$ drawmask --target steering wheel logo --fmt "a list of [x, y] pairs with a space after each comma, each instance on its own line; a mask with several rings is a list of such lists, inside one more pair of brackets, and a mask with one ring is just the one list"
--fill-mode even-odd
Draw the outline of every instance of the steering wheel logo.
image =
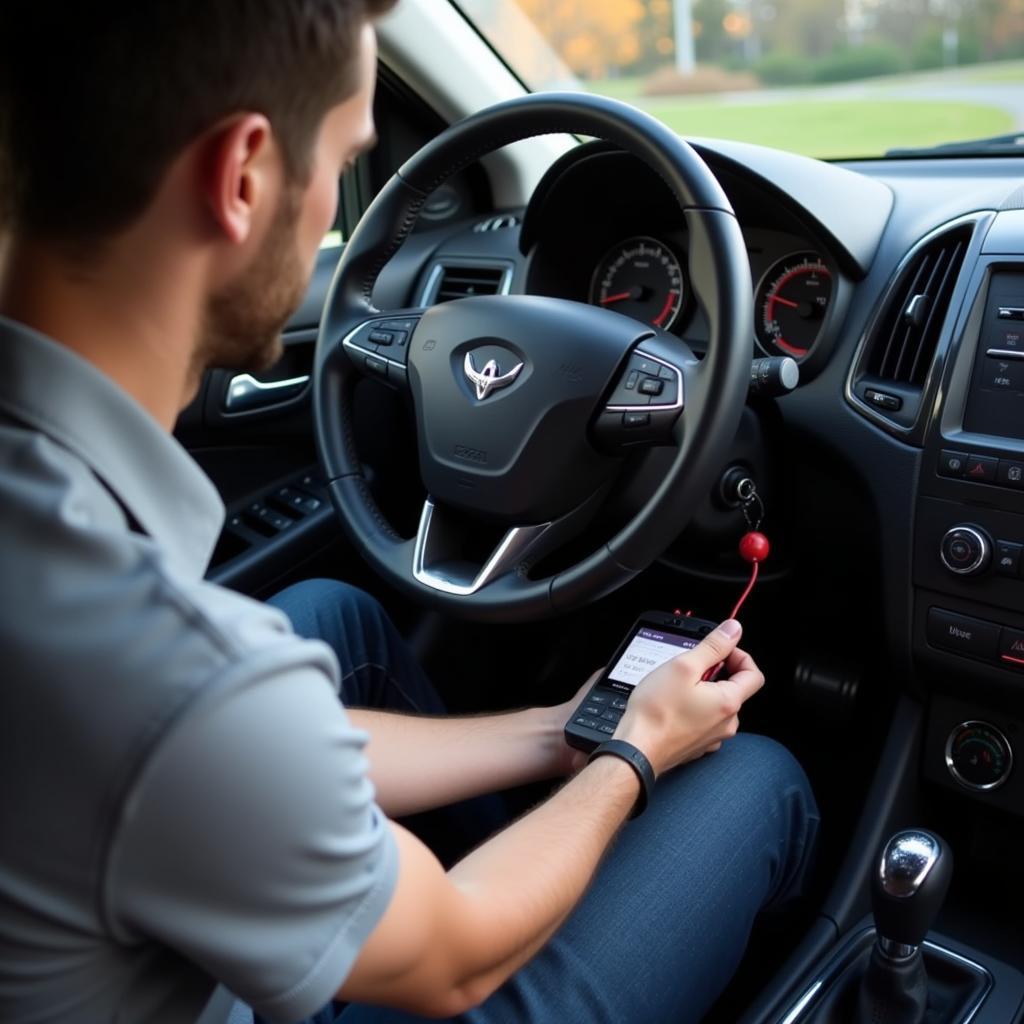
[[516, 378], [522, 369], [524, 364], [520, 362], [505, 374], [501, 374], [500, 367], [495, 359], [488, 360], [482, 370], [477, 370], [471, 353], [467, 351], [464, 362], [464, 372], [468, 381], [475, 386], [476, 399], [482, 402], [491, 392], [510, 385]]

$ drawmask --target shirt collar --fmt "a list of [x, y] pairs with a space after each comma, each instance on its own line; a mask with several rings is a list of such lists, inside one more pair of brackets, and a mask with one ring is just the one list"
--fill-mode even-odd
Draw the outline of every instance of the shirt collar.
[[0, 409], [51, 438], [80, 457], [126, 507], [176, 570], [198, 579], [203, 575], [223, 523], [224, 507], [214, 485], [184, 449], [141, 405], [89, 362], [70, 349], [17, 322], [0, 316]]

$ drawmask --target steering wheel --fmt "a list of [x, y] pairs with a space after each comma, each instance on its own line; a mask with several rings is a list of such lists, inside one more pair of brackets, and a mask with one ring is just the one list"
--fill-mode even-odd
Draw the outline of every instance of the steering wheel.
[[[745, 245], [730, 204], [715, 177], [692, 148], [657, 120], [616, 100], [581, 94], [533, 94], [494, 106], [449, 127], [406, 162], [373, 200], [343, 251], [326, 298], [317, 341], [314, 372], [314, 425], [320, 461], [342, 526], [364, 558], [387, 580], [420, 601], [469, 618], [510, 622], [543, 618], [598, 599], [633, 578], [663, 552], [705, 498], [735, 436], [747, 392], [751, 359], [752, 287]], [[371, 302], [374, 282], [410, 232], [428, 195], [450, 176], [505, 144], [548, 133], [572, 133], [604, 139], [635, 155], [658, 173], [679, 203], [688, 229], [689, 277], [711, 329], [707, 355], [699, 361], [682, 339], [614, 312], [566, 299], [521, 295], [472, 296], [427, 308], [378, 311]], [[354, 385], [363, 374], [382, 379], [406, 393], [414, 409], [420, 472], [428, 494], [414, 539], [399, 536], [373, 498], [356, 451], [352, 417]], [[536, 579], [530, 570], [579, 535], [615, 482], [627, 455], [653, 445], [674, 446], [667, 470], [632, 520], [578, 563]]]

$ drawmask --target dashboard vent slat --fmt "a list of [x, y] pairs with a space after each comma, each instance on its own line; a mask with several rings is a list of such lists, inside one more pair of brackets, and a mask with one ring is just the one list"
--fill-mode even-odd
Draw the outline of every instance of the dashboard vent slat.
[[867, 373], [883, 381], [890, 381], [921, 389], [928, 377], [959, 272], [962, 266], [973, 228], [966, 224], [938, 237], [919, 249], [902, 272], [884, 308], [868, 346], [864, 367]]
[[521, 222], [521, 216], [514, 214], [501, 214], [477, 223], [473, 228], [474, 232], [483, 233], [517, 227]]
[[424, 298], [423, 305], [435, 304], [473, 296], [493, 295], [506, 292], [510, 275], [510, 269], [502, 266], [447, 263], [436, 267], [431, 276]]

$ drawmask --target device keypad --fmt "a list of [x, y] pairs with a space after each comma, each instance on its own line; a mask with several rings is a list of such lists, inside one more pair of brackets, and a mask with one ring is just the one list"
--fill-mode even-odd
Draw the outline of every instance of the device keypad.
[[613, 735], [627, 705], [627, 698], [619, 695], [613, 691], [598, 689], [589, 694], [584, 705], [573, 720], [574, 724], [600, 733], [607, 736]]

